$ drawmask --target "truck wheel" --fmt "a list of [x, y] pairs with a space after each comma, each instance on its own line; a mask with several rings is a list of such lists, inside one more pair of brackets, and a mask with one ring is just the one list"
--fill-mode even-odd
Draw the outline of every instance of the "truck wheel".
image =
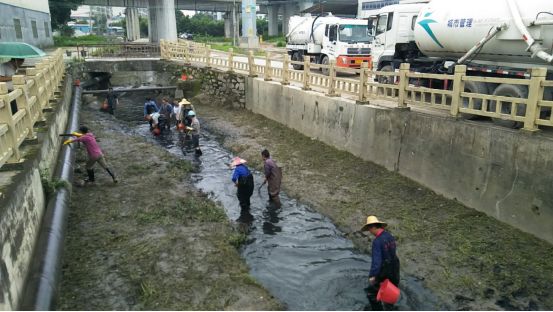
[[[502, 84], [497, 87], [493, 93], [493, 95], [498, 96], [510, 97], [519, 98], [527, 98], [528, 90], [526, 86], [506, 84]], [[495, 113], [496, 109], [496, 105], [501, 105], [501, 114], [511, 114], [513, 108], [511, 103], [503, 103], [502, 105], [496, 101], [492, 101], [491, 100], [489, 110]], [[498, 118], [492, 118], [493, 122], [498, 125], [505, 127], [512, 128], [520, 128], [523, 123], [510, 120], [505, 120]], [[517, 104], [517, 116], [524, 116], [526, 109], [523, 104]]]
[[[394, 82], [394, 77], [392, 76], [377, 76], [377, 82], [383, 84], [393, 84]], [[384, 65], [380, 70], [380, 71], [385, 72], [393, 72], [393, 69], [391, 65]]]
[[[324, 65], [328, 66], [330, 64], [328, 56], [324, 56], [322, 59], [321, 64]], [[329, 69], [327, 68], [322, 68], [321, 70], [323, 75], [329, 76]]]
[[[464, 92], [482, 94], [490, 94], [490, 90], [488, 84], [482, 82], [466, 81], [464, 87]], [[478, 99], [473, 99], [473, 108], [476, 110], [482, 110], [482, 100]], [[469, 120], [475, 119], [480, 116], [472, 114], [461, 113], [461, 118]], [[469, 108], [469, 98], [462, 98], [462, 102], [461, 104], [463, 108]]]
[[[293, 52], [292, 57], [291, 56], [292, 61], [301, 62], [303, 61], [303, 58], [302, 60], [299, 52]], [[293, 68], [293, 69], [298, 70], [303, 70], [303, 65], [292, 64]]]

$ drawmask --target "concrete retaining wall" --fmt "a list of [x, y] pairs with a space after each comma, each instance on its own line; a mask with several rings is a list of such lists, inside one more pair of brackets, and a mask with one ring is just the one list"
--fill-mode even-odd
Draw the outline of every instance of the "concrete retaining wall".
[[12, 182], [1, 192], [6, 195], [0, 198], [0, 244], [1, 248], [0, 269], [0, 310], [17, 310], [24, 286], [25, 280], [28, 274], [30, 262], [35, 246], [46, 204], [46, 200], [40, 173], [41, 169], [47, 169], [52, 175], [62, 141], [58, 135], [65, 131], [71, 99], [71, 81], [67, 80], [62, 93], [63, 98], [55, 107], [54, 111], [46, 115], [47, 120], [44, 132], [38, 131], [38, 143], [26, 147], [27, 151], [23, 168], [12, 177]]
[[456, 199], [467, 206], [476, 209], [527, 232], [553, 243], [553, 161], [553, 139], [550, 135], [540, 134], [529, 135], [521, 131], [502, 128], [482, 122], [473, 122], [397, 109], [391, 109], [368, 105], [359, 105], [352, 101], [341, 98], [331, 98], [315, 92], [307, 92], [298, 88], [248, 77], [246, 87], [246, 107], [251, 110], [325, 143], [395, 171], [424, 185], [448, 198]]

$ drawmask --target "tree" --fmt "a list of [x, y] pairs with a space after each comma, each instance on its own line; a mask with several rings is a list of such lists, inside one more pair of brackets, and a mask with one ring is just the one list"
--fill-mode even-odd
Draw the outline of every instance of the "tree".
[[58, 30], [70, 20], [71, 10], [76, 10], [80, 4], [82, 4], [83, 0], [50, 0], [49, 3], [52, 27], [54, 30]]
[[149, 35], [148, 18], [140, 16], [139, 17], [139, 25], [141, 37], [148, 37]]
[[177, 29], [178, 33], [188, 33], [201, 35], [218, 36], [224, 36], [224, 22], [215, 20], [213, 17], [207, 14], [196, 14], [191, 17], [182, 15], [180, 11], [176, 13], [177, 23]]

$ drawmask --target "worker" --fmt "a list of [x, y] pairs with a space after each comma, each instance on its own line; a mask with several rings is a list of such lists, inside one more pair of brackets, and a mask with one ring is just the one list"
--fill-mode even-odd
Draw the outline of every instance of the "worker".
[[181, 121], [181, 106], [178, 100], [176, 99], [174, 99], [172, 104], [173, 106], [173, 117], [175, 121], [175, 125], [177, 130]]
[[[9, 93], [14, 90], [12, 79], [12, 76], [16, 74], [19, 68], [21, 67], [25, 60], [20, 58], [12, 58], [11, 60], [0, 65], [0, 82], [6, 82]], [[16, 99], [10, 102], [10, 106], [12, 114], [13, 115], [17, 113], [18, 109]]]
[[192, 129], [191, 131], [193, 146], [195, 150], [195, 154], [196, 156], [200, 156], [203, 154], [201, 150], [199, 145], [200, 129], [200, 124], [198, 119], [196, 116], [195, 112], [191, 110], [191, 111], [188, 112], [188, 116], [190, 119], [190, 126]]
[[113, 92], [113, 88], [111, 87], [109, 87], [106, 99], [107, 105], [107, 112], [112, 115], [114, 114], [114, 111], [119, 102], [118, 103], [118, 98], [116, 94]]
[[100, 164], [100, 166], [106, 170], [111, 177], [114, 183], [118, 183], [117, 179], [113, 172], [109, 168], [105, 158], [97, 142], [95, 137], [89, 130], [86, 126], [81, 126], [79, 129], [80, 134], [76, 134], [74, 139], [69, 139], [64, 142], [64, 146], [76, 142], [81, 142], [85, 145], [88, 155], [88, 159], [86, 164], [86, 168], [88, 177], [85, 181], [87, 183], [95, 183], [95, 178], [94, 171], [93, 167], [96, 162]]
[[237, 220], [239, 222], [246, 223], [250, 223], [253, 221], [253, 217], [250, 212], [250, 197], [252, 196], [254, 188], [254, 181], [253, 176], [249, 169], [246, 165], [247, 161], [238, 157], [232, 158], [231, 166], [234, 170], [232, 177], [233, 182], [237, 188], [237, 196], [239, 203], [241, 209], [240, 216]]
[[281, 168], [279, 168], [274, 160], [272, 159], [268, 150], [264, 149], [261, 153], [262, 159], [264, 163], [264, 172], [265, 178], [260, 188], [268, 182], [268, 188], [269, 201], [278, 204], [281, 202], [279, 196], [280, 190], [282, 177], [282, 173]]
[[377, 217], [372, 215], [367, 217], [366, 224], [362, 227], [361, 231], [369, 231], [375, 238], [372, 243], [372, 260], [369, 275], [369, 285], [367, 289], [369, 302], [373, 311], [379, 311], [384, 309], [389, 310], [394, 306], [387, 304], [383, 307], [382, 302], [376, 300], [379, 289], [380, 283], [387, 279], [397, 287], [399, 286], [400, 274], [400, 263], [396, 253], [396, 239], [385, 229], [387, 225], [385, 222], [379, 221]]
[[155, 113], [159, 112], [159, 109], [154, 101], [149, 97], [147, 97], [144, 106], [144, 116], [145, 120], [148, 120], [150, 125], [150, 130], [154, 129], [153, 128], [153, 122], [151, 116], [154, 112]]
[[161, 114], [164, 118], [165, 122], [162, 126], [167, 128], [168, 130], [170, 127], [170, 123], [171, 117], [173, 113], [173, 108], [169, 101], [167, 97], [163, 97], [161, 106], [159, 110], [160, 116]]

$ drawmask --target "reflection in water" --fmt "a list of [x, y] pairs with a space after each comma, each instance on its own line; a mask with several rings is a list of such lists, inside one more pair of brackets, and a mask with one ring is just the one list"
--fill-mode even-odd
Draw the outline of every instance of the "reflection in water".
[[[229, 219], [243, 221], [238, 227], [249, 235], [248, 244], [242, 247], [241, 252], [251, 270], [250, 274], [291, 310], [362, 310], [368, 302], [365, 291], [370, 264], [370, 257], [357, 251], [350, 240], [327, 218], [281, 192], [279, 202], [268, 202], [268, 193], [260, 191], [254, 193], [251, 199], [251, 210], [241, 213], [236, 193], [236, 189], [231, 180], [232, 171], [228, 165], [233, 155], [225, 150], [204, 131], [200, 143], [204, 152], [202, 157], [194, 157], [192, 153], [183, 153], [179, 145], [174, 143], [179, 137], [171, 132], [155, 139], [169, 151], [177, 156], [189, 159], [199, 170], [191, 177], [197, 187], [222, 204]], [[397, 307], [402, 310], [434, 310], [443, 308], [428, 291], [421, 287], [420, 281], [408, 276], [402, 280], [402, 295]], [[139, 134], [151, 137], [146, 126], [140, 126], [136, 130]], [[254, 171], [254, 179], [262, 182], [262, 174]]]

